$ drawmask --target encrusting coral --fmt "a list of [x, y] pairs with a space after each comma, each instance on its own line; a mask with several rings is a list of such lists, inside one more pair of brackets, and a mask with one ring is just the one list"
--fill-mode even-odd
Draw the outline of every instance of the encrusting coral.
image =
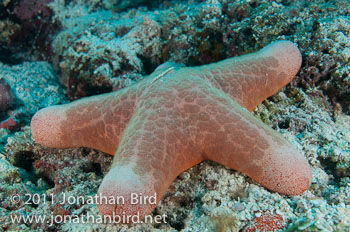
[[301, 54], [293, 43], [286, 41], [280, 41], [271, 44], [256, 53], [229, 59], [213, 64], [197, 67], [181, 67], [164, 64], [148, 77], [134, 85], [116, 92], [87, 98], [68, 104], [46, 108], [38, 112], [33, 118], [31, 124], [33, 139], [44, 146], [64, 148], [85, 146], [101, 150], [115, 156], [110, 170], [101, 184], [99, 192], [102, 196], [117, 198], [121, 197], [126, 201], [118, 205], [105, 203], [98, 206], [102, 214], [148, 215], [155, 208], [157, 204], [131, 204], [131, 193], [147, 196], [156, 196], [158, 202], [174, 179], [183, 171], [204, 160], [211, 160], [244, 173], [271, 190], [284, 194], [295, 195], [303, 193], [311, 183], [311, 171], [305, 158], [278, 134], [251, 115], [245, 108], [251, 111], [262, 101], [275, 93], [292, 79], [301, 65]]
[[16, 127], [17, 125], [17, 121], [15, 120], [14, 113], [13, 115], [9, 115], [7, 111], [12, 108], [15, 104], [16, 100], [16, 97], [10, 86], [5, 79], [0, 79], [0, 128], [8, 129], [12, 129]]

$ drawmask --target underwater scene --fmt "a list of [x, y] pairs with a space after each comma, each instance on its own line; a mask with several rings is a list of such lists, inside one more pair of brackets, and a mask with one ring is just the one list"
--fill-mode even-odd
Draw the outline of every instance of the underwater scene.
[[295, 1], [287, 0], [75, 0], [0, 0], [0, 231], [89, 231], [146, 232], [159, 231], [208, 232], [278, 232], [350, 231], [350, 0], [334, 0]]

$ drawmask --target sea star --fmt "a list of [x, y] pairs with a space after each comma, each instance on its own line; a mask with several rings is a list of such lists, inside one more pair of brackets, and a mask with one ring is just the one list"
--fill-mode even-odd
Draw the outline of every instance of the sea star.
[[[310, 168], [305, 158], [276, 132], [265, 125], [246, 110], [252, 111], [262, 101], [275, 93], [292, 79], [302, 64], [299, 50], [293, 43], [286, 41], [279, 41], [269, 45], [258, 52], [199, 67], [186, 67], [172, 66], [167, 63], [157, 68], [150, 76], [127, 88], [114, 92], [86, 98], [64, 105], [48, 107], [39, 111], [33, 118], [31, 124], [32, 134], [35, 141], [45, 146], [63, 148], [84, 146], [100, 150], [115, 156], [113, 162], [99, 189], [99, 194], [105, 197], [114, 197], [125, 201], [118, 204], [103, 203], [98, 205], [100, 212], [104, 214], [146, 215], [152, 212], [174, 179], [182, 172], [204, 160], [211, 160], [246, 174], [268, 189], [284, 194], [293, 195], [301, 194], [308, 189], [312, 178]], [[156, 196], [156, 204], [132, 204], [131, 199], [132, 194], [147, 196]]]

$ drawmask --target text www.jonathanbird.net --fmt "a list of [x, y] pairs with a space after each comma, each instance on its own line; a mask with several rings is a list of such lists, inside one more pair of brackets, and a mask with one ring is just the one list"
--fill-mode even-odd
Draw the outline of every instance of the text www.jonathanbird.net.
[[[27, 224], [38, 223], [42, 224], [45, 223], [50, 226], [55, 224], [68, 223], [78, 223], [82, 224], [87, 223], [97, 224], [114, 223], [118, 224], [119, 223], [123, 224], [136, 223], [167, 223], [167, 214], [157, 215], [146, 215], [142, 220], [139, 212], [133, 215], [129, 215], [124, 212], [116, 215], [114, 211], [111, 215], [93, 215], [88, 212], [83, 215], [39, 215], [35, 214], [27, 215], [21, 215], [11, 214], [10, 219], [12, 223], [23, 223]], [[64, 203], [73, 204], [78, 202], [84, 204], [100, 204], [103, 198], [96, 195], [93, 198], [92, 196], [85, 198], [87, 197], [68, 196], [70, 197], [63, 196], [58, 203]], [[51, 201], [47, 201], [47, 195], [43, 194], [42, 195], [36, 194], [28, 194], [31, 196], [26, 195], [27, 200], [24, 201], [24, 204], [30, 204], [34, 203], [37, 204], [45, 202], [50, 204], [54, 204], [54, 196], [50, 196]], [[13, 203], [19, 203], [21, 200], [19, 195], [15, 194], [12, 198]], [[121, 203], [123, 199], [118, 198], [118, 203]], [[136, 200], [135, 200], [135, 204], [141, 202]], [[157, 196], [153, 196], [148, 198], [151, 199]], [[137, 199], [136, 195], [134, 199]]]
[[124, 213], [121, 215], [115, 215], [113, 211], [113, 215], [92, 215], [88, 213], [84, 215], [24, 215], [16, 215], [11, 214], [10, 219], [12, 223], [21, 223], [28, 224], [37, 223], [42, 224], [46, 223], [50, 226], [55, 224], [68, 223], [74, 223], [83, 224], [87, 223], [92, 224], [119, 223], [125, 224], [134, 223], [166, 223], [166, 215], [159, 215], [153, 216], [149, 215], [145, 216], [143, 220], [140, 219], [139, 211], [136, 215], [127, 215]]

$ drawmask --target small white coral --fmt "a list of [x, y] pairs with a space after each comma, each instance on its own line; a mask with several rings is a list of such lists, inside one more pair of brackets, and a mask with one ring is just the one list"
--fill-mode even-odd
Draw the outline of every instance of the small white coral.
[[13, 165], [3, 158], [1, 156], [2, 156], [4, 155], [0, 154], [1, 155], [0, 158], [0, 173], [6, 172], [6, 171], [14, 169]]

